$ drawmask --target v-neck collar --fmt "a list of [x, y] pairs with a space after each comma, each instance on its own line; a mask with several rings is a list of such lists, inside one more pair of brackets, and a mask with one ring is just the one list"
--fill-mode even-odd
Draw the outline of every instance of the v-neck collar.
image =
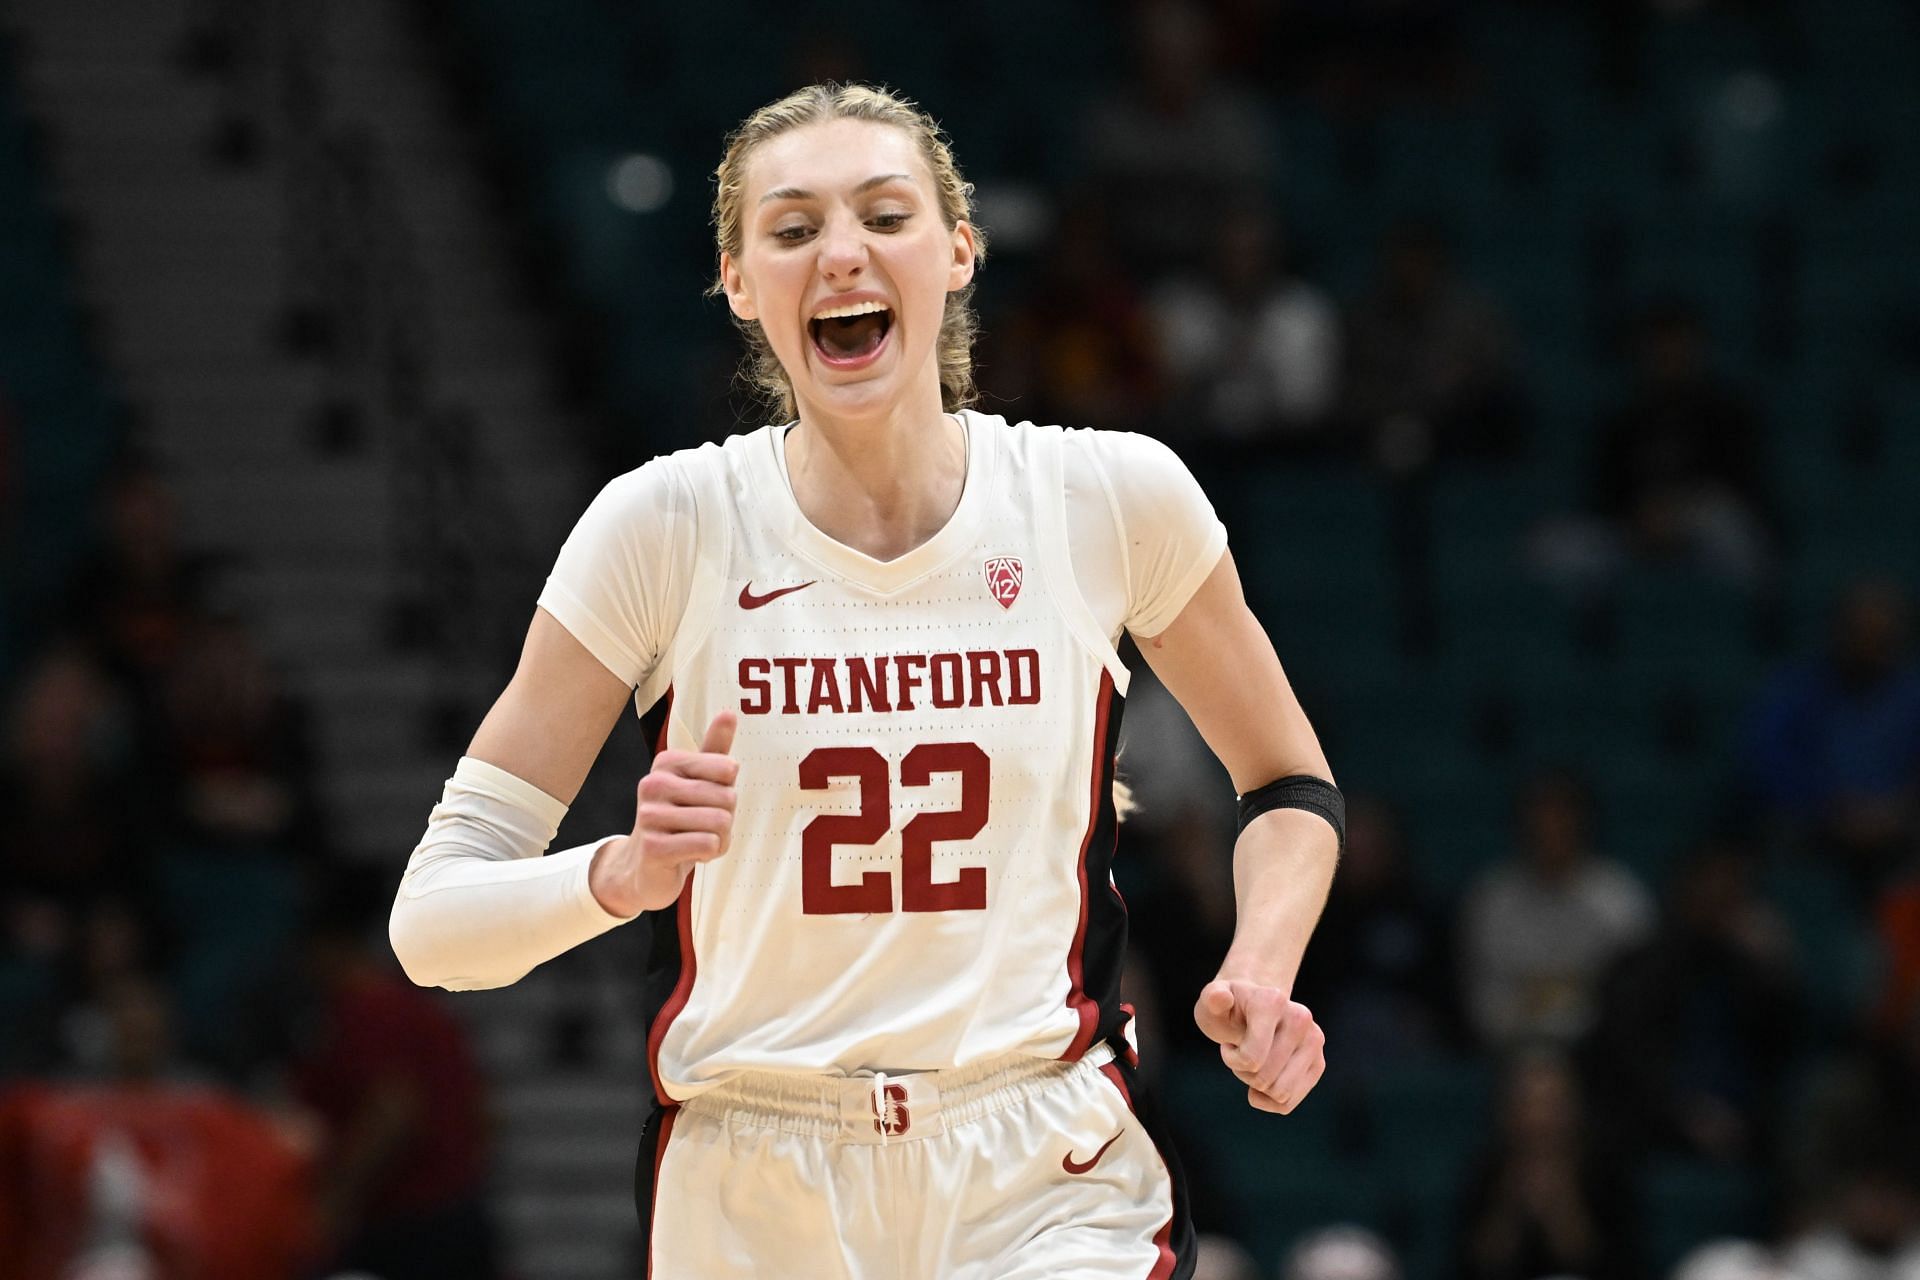
[[895, 593], [943, 566], [971, 544], [982, 511], [993, 488], [993, 472], [996, 459], [995, 433], [971, 410], [957, 411], [966, 434], [966, 471], [959, 503], [944, 525], [930, 539], [895, 559], [883, 561], [829, 537], [806, 518], [795, 498], [785, 456], [784, 435], [795, 423], [765, 429], [761, 446], [751, 451], [755, 491], [765, 503], [771, 524], [792, 550], [844, 579], [883, 595]]

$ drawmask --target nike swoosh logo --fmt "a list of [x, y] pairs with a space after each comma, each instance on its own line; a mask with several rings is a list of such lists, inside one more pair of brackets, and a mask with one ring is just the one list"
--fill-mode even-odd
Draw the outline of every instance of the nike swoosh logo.
[[1067, 1174], [1078, 1175], [1086, 1173], [1096, 1165], [1105, 1153], [1122, 1135], [1117, 1133], [1100, 1147], [1092, 1157], [1084, 1162], [1078, 1162], [1073, 1159], [1071, 1150], [1063, 1159], [1062, 1166]]
[[814, 580], [797, 585], [777, 589], [762, 595], [755, 595], [751, 590], [751, 583], [743, 585], [738, 601], [740, 608], [749, 610], [761, 607], [783, 596], [816, 584]]

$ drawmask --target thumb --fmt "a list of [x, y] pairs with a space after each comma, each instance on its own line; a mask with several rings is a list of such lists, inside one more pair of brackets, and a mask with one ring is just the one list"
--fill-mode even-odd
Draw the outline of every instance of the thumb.
[[738, 713], [731, 710], [724, 710], [717, 713], [706, 730], [700, 749], [702, 753], [726, 755], [730, 752], [738, 722]]
[[1195, 1008], [1195, 1020], [1201, 1031], [1217, 1043], [1236, 1046], [1244, 1033], [1244, 1019], [1239, 1015], [1234, 994], [1230, 982], [1217, 979], [1203, 988]]

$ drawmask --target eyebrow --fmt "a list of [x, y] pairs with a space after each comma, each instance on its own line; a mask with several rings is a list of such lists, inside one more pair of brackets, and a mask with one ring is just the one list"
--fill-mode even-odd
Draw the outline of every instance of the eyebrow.
[[[805, 200], [817, 198], [813, 192], [793, 187], [783, 187], [768, 192], [761, 197], [760, 204], [782, 199]], [[897, 180], [911, 181], [911, 175], [904, 173], [891, 173], [873, 176], [863, 181], [853, 188], [853, 194], [857, 195], [889, 182]]]

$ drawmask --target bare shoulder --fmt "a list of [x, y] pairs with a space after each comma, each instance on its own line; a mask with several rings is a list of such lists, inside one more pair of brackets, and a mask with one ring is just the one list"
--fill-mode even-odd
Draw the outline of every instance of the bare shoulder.
[[1241, 791], [1281, 776], [1304, 773], [1328, 779], [1332, 776], [1317, 738], [1297, 700], [1267, 633], [1247, 605], [1231, 551], [1226, 551], [1165, 630], [1139, 639], [1141, 654], [1184, 709]]

